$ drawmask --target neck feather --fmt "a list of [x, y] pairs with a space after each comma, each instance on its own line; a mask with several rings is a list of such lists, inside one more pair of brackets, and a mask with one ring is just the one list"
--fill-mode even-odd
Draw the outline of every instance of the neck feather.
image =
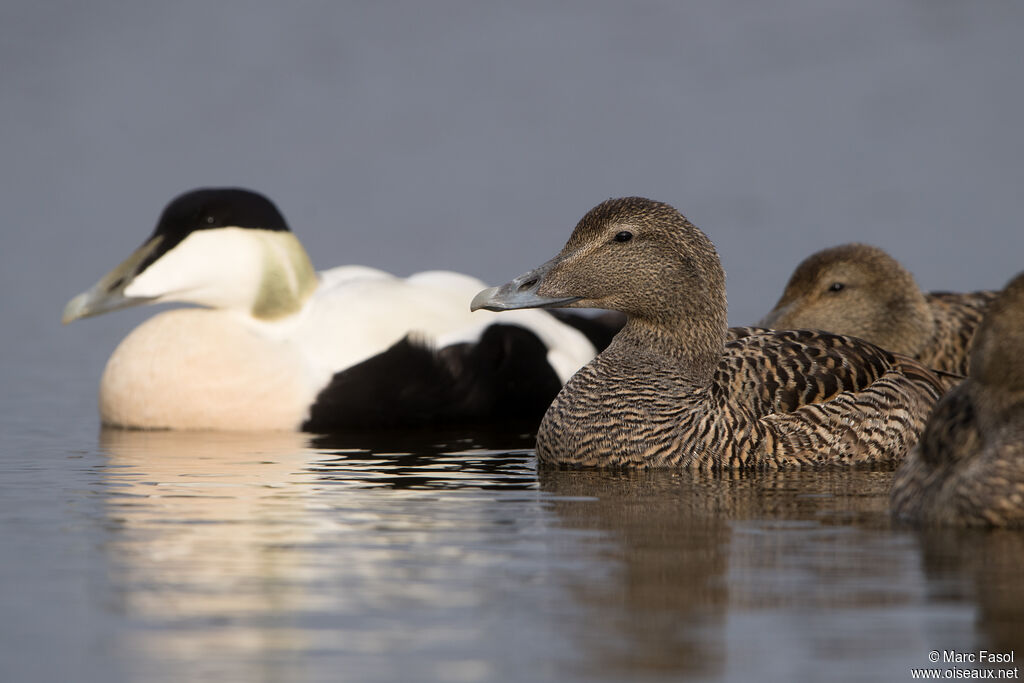
[[671, 327], [637, 318], [631, 317], [604, 354], [608, 360], [649, 363], [661, 367], [669, 367], [688, 379], [704, 385], [710, 382], [724, 350], [726, 327], [712, 324], [708, 321], [692, 321]]
[[290, 233], [268, 233], [263, 241], [262, 248], [263, 267], [261, 280], [251, 310], [253, 317], [264, 320], [278, 319], [298, 312], [316, 289], [318, 282], [316, 273], [307, 253], [298, 240]]

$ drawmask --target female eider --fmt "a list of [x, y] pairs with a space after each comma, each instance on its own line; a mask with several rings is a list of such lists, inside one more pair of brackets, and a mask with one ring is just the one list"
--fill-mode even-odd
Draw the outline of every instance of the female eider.
[[706, 469], [764, 468], [899, 461], [916, 440], [929, 411], [944, 388], [940, 379], [917, 361], [882, 350], [862, 340], [820, 332], [745, 330], [745, 336], [726, 343], [727, 328], [724, 272], [711, 241], [671, 206], [638, 197], [608, 200], [585, 215], [560, 253], [547, 263], [501, 287], [484, 290], [473, 300], [473, 307], [504, 310], [532, 307], [595, 307], [625, 312], [628, 321], [606, 350], [572, 377], [546, 412], [537, 435], [537, 452], [540, 462], [565, 466], [641, 467], [680, 467]]
[[995, 296], [994, 292], [953, 293], [945, 292], [923, 293], [910, 273], [895, 259], [878, 247], [861, 244], [847, 244], [826, 249], [813, 254], [798, 265], [774, 309], [758, 324], [764, 327], [784, 329], [804, 328], [825, 330], [839, 334], [860, 337], [886, 349], [913, 356], [929, 367], [966, 375], [970, 341], [988, 303]]
[[919, 442], [896, 472], [891, 495], [892, 511], [897, 518], [929, 524], [965, 526], [1024, 527], [1024, 272], [1011, 281], [990, 305], [974, 336], [968, 378], [942, 398], [929, 419]]
[[583, 333], [545, 313], [500, 321], [492, 314], [470, 314], [466, 304], [484, 283], [454, 272], [430, 271], [402, 279], [372, 268], [348, 265], [316, 274], [308, 256], [273, 203], [257, 193], [241, 189], [201, 189], [179, 196], [166, 207], [151, 237], [123, 263], [67, 304], [64, 322], [142, 303], [181, 302], [205, 306], [161, 312], [132, 331], [113, 353], [102, 376], [99, 400], [103, 424], [131, 428], [336, 431], [352, 428], [429, 425], [501, 418], [538, 419], [566, 379], [597, 352]]

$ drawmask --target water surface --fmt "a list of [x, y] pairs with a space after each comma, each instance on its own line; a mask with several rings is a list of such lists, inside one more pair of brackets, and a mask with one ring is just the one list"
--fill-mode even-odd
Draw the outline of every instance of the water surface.
[[[2, 514], [6, 557], [2, 570], [4, 680], [434, 680], [441, 681], [570, 680], [909, 680], [910, 667], [925, 667], [929, 650], [1009, 650], [1021, 645], [1024, 617], [1019, 570], [1024, 542], [1016, 533], [919, 532], [891, 527], [886, 508], [890, 471], [776, 473], [711, 477], [672, 472], [622, 473], [536, 470], [528, 434], [393, 434], [312, 440], [302, 435], [103, 431], [91, 447], [37, 454], [5, 469]], [[40, 657], [39, 637], [52, 646]]]

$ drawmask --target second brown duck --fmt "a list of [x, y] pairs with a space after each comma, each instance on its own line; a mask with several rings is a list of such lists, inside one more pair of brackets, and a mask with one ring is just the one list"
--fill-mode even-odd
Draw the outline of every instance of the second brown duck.
[[783, 329], [818, 329], [862, 338], [884, 348], [915, 357], [931, 368], [967, 375], [970, 342], [988, 304], [997, 294], [991, 291], [964, 293], [939, 292], [923, 293], [909, 272], [894, 258], [878, 247], [854, 243], [825, 249], [810, 256], [800, 263], [789, 280], [779, 301], [759, 324], [764, 327]]

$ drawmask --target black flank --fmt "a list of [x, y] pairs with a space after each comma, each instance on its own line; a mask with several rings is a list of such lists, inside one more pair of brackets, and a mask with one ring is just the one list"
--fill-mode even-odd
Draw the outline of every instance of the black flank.
[[536, 425], [561, 387], [558, 376], [547, 362], [547, 349], [535, 334], [520, 326], [499, 324], [488, 327], [478, 342], [453, 345], [436, 351], [407, 336], [382, 353], [336, 374], [328, 386], [320, 392], [307, 420], [302, 427], [304, 431], [319, 433], [398, 427], [417, 427], [468, 424], [478, 425], [485, 420], [505, 421], [530, 420]]

